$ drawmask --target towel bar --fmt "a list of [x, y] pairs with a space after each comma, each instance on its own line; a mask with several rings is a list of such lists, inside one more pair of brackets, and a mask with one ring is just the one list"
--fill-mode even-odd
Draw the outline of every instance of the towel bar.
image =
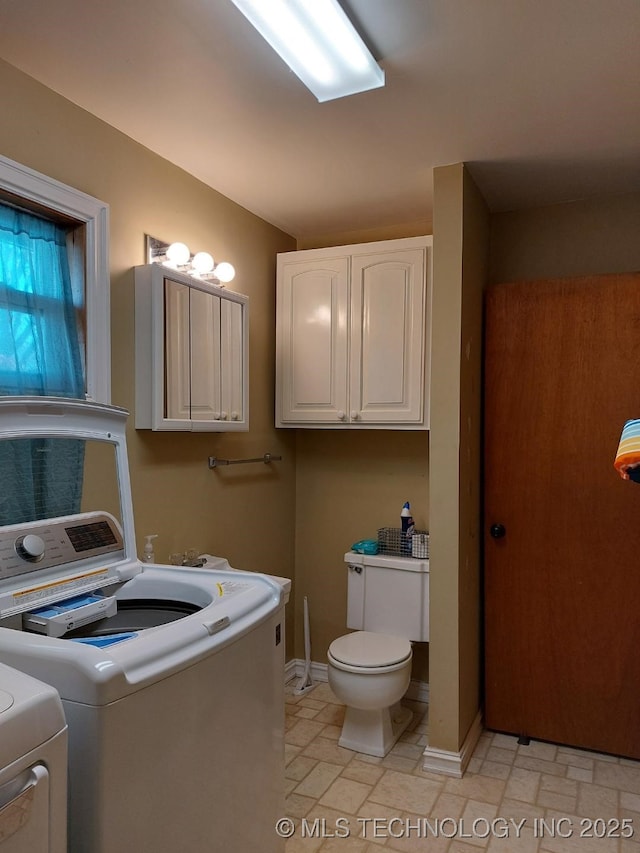
[[282, 461], [282, 456], [266, 453], [261, 457], [241, 459], [233, 459], [229, 460], [225, 459], [221, 459], [211, 455], [208, 459], [208, 464], [210, 469], [216, 468], [220, 466], [225, 466], [238, 464], [255, 463], [261, 462], [265, 464], [268, 464], [274, 461]]

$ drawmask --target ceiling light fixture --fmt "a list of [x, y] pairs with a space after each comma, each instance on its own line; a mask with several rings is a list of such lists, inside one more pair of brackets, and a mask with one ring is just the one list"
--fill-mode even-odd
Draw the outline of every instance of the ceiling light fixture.
[[384, 86], [385, 75], [360, 37], [337, 0], [231, 0], [317, 98], [321, 102], [339, 98]]

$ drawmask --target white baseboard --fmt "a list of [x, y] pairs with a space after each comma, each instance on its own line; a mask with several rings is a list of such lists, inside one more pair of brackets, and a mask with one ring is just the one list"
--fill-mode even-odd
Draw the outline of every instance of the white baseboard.
[[[429, 687], [428, 683], [415, 680], [412, 680], [404, 697], [412, 700], [429, 703]], [[302, 677], [305, 671], [305, 661], [301, 659], [292, 659], [285, 664], [285, 684], [296, 678]], [[328, 682], [328, 665], [324, 663], [312, 662], [310, 674], [313, 682]]]
[[483, 731], [481, 710], [477, 715], [472, 724], [459, 752], [441, 750], [427, 745], [423, 754], [423, 771], [461, 778], [470, 760], [476, 745]]

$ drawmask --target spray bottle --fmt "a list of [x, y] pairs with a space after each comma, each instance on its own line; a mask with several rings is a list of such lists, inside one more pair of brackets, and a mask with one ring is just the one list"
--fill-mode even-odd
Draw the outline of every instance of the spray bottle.
[[401, 526], [402, 530], [401, 539], [401, 549], [403, 553], [411, 553], [411, 538], [413, 535], [415, 528], [414, 520], [411, 514], [410, 506], [410, 502], [405, 502], [401, 511]]
[[143, 561], [149, 563], [155, 563], [155, 558], [152, 540], [159, 537], [156, 533], [145, 537], [146, 543], [145, 541], [143, 556]]

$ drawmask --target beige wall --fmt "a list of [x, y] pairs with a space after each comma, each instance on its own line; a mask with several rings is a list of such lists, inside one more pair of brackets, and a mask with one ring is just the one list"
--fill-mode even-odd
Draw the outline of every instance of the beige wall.
[[487, 208], [463, 164], [459, 164], [434, 170], [434, 284], [433, 289], [430, 460], [431, 572], [430, 629], [430, 747], [457, 752], [480, 707], [480, 530], [482, 294], [487, 275], [489, 220]]
[[[304, 656], [303, 616], [303, 597], [308, 596], [313, 661], [326, 664], [326, 652], [331, 642], [346, 632], [347, 571], [343, 556], [353, 543], [364, 538], [375, 538], [379, 527], [400, 525], [400, 512], [405, 501], [410, 501], [417, 529], [429, 529], [428, 500], [429, 460], [428, 431], [359, 430], [355, 431], [300, 429], [296, 432], [296, 554], [295, 567], [296, 589], [296, 655]], [[431, 221], [424, 220], [397, 227], [321, 235], [298, 242], [298, 249], [319, 248], [431, 234]], [[429, 645], [415, 643], [412, 678], [429, 682]]]
[[[167, 560], [170, 553], [191, 547], [226, 556], [235, 567], [292, 576], [295, 503], [295, 435], [273, 427], [275, 320], [275, 253], [296, 248], [294, 240], [7, 64], [0, 61], [0, 95], [4, 119], [0, 126], [0, 153], [110, 204], [111, 327], [112, 331], [112, 403], [134, 410], [134, 265], [144, 263], [144, 233], [166, 240], [182, 239], [195, 250], [202, 249], [234, 263], [238, 275], [230, 287], [250, 296], [250, 432], [231, 434], [162, 434], [135, 430], [130, 418], [128, 437], [138, 548], [141, 554], [144, 533], [157, 533], [156, 560]], [[229, 470], [209, 471], [207, 456], [233, 457], [262, 455], [266, 451], [283, 455], [283, 462], [269, 466], [238, 466]], [[289, 657], [293, 639], [293, 622], [288, 620]], [[188, 128], [176, 128], [170, 132], [188, 132]]]
[[[400, 526], [400, 512], [405, 501], [409, 499], [417, 529], [428, 529], [428, 432], [370, 431], [297, 430], [296, 475], [296, 649], [299, 657], [303, 657], [302, 612], [304, 595], [308, 597], [310, 616], [312, 655], [314, 661], [326, 663], [326, 651], [332, 641], [346, 632], [347, 568], [342, 558], [352, 543], [364, 538], [375, 538], [379, 526]], [[427, 644], [415, 644], [413, 677], [428, 682], [428, 663]]]
[[640, 271], [640, 193], [631, 193], [525, 210], [493, 214], [491, 218], [491, 245], [490, 278], [492, 283], [560, 277]]

